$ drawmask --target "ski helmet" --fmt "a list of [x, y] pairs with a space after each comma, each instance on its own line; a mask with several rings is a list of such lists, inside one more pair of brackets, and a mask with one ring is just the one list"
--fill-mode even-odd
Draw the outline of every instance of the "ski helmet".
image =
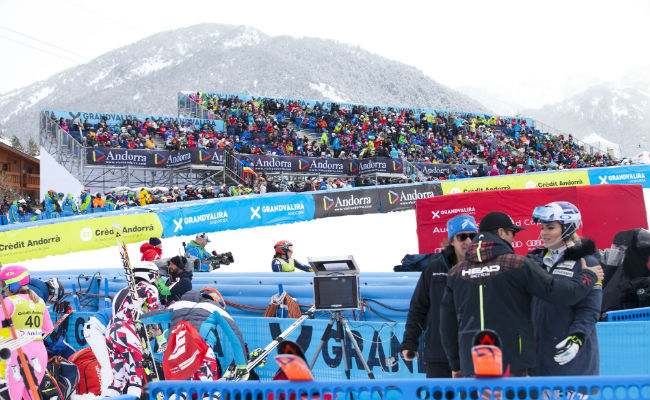
[[147, 261], [146, 261], [135, 264], [133, 267], [133, 274], [134, 278], [139, 278], [151, 283], [155, 283], [159, 277], [159, 268], [153, 262]]
[[46, 283], [48, 289], [49, 295], [47, 300], [50, 301], [56, 302], [62, 299], [64, 295], [64, 290], [63, 285], [59, 279], [55, 278], [50, 278]]
[[28, 285], [30, 281], [30, 277], [29, 272], [26, 268], [20, 266], [14, 265], [13, 265], [2, 268], [0, 271], [0, 281], [3, 281], [8, 287], [10, 292], [15, 292], [19, 290], [21, 286]]
[[274, 246], [275, 251], [280, 254], [287, 255], [288, 251], [292, 251], [293, 244], [289, 241], [284, 240], [277, 242]]
[[562, 240], [566, 240], [577, 231], [581, 224], [581, 214], [577, 207], [571, 203], [564, 201], [556, 201], [541, 207], [536, 207], [533, 212], [533, 222], [551, 222], [556, 221], [560, 223], [562, 227]]

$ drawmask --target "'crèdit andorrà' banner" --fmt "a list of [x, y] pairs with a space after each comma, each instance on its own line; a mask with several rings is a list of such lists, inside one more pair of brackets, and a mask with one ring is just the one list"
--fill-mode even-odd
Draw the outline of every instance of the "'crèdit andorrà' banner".
[[151, 237], [160, 237], [162, 233], [162, 226], [156, 214], [152, 213], [137, 214], [124, 215], [69, 221], [32, 227], [26, 226], [22, 229], [0, 232], [0, 251], [3, 263], [13, 262], [59, 254], [97, 249], [115, 245], [115, 234], [112, 224], [117, 221], [124, 229], [127, 242], [133, 242], [147, 240]]
[[540, 188], [549, 188], [579, 186], [589, 185], [589, 178], [587, 170], [571, 170], [568, 171], [544, 173], [522, 174], [504, 175], [493, 177], [489, 177], [474, 179], [466, 179], [450, 181], [443, 181], [442, 186], [443, 194], [449, 194], [473, 192], [479, 192], [493, 190], [527, 189]]

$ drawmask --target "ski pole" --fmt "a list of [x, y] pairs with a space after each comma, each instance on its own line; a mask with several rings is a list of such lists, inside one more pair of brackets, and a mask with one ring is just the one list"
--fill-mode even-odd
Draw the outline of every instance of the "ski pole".
[[43, 340], [47, 339], [61, 324], [63, 322], [69, 317], [72, 311], [72, 307], [68, 307], [66, 311], [62, 316], [53, 326], [53, 327], [52, 331], [43, 336]]
[[296, 329], [308, 318], [312, 316], [315, 310], [315, 307], [312, 307], [308, 310], [299, 318], [286, 329], [282, 332], [270, 343], [250, 361], [246, 366], [247, 373], [249, 372], [259, 365], [268, 355], [272, 351], [290, 334]]

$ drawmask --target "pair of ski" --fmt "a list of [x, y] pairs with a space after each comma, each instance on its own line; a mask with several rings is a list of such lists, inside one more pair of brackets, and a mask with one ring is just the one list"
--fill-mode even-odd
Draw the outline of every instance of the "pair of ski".
[[[150, 340], [145, 326], [139, 318], [140, 316], [138, 310], [134, 310], [135, 334], [139, 337], [143, 351], [143, 357], [142, 364], [148, 382], [153, 381], [160, 381], [161, 375], [156, 364], [153, 353]], [[124, 269], [131, 302], [136, 306], [140, 303], [135, 280], [129, 257], [125, 239], [122, 227], [117, 223], [113, 223], [117, 243]]]

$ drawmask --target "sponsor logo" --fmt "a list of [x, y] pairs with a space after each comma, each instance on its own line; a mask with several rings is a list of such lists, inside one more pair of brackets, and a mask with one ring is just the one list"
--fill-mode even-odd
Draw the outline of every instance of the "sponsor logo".
[[403, 166], [401, 161], [399, 161], [393, 160], [392, 165], [393, 163], [393, 171], [397, 172], [397, 171], [401, 170]]
[[186, 338], [186, 331], [184, 330], [180, 330], [180, 332], [176, 330], [175, 334], [177, 331], [176, 341], [174, 349], [172, 353], [169, 357], [168, 359], [171, 360], [175, 359], [182, 355], [185, 351], [186, 345], [185, 346]]
[[574, 272], [571, 270], [560, 269], [557, 269], [553, 270], [552, 274], [557, 275], [565, 276], [567, 277], [571, 277], [571, 279], [574, 275]]
[[540, 239], [537, 239], [533, 240], [527, 240], [526, 242], [526, 246], [529, 247], [538, 247], [542, 245], [543, 243], [544, 242]]
[[199, 161], [204, 162], [202, 161], [206, 161], [212, 157], [212, 155], [208, 152], [202, 149], [200, 149], [199, 152]]
[[536, 188], [537, 188], [537, 184], [535, 182], [531, 181], [527, 181], [525, 184], [525, 188], [529, 189]]
[[[191, 163], [191, 153], [187, 152], [184, 153], [175, 155], [173, 153], [169, 155], [169, 159], [167, 163], [172, 164]], [[158, 161], [157, 164], [159, 164]]]
[[450, 194], [462, 193], [462, 190], [460, 188], [456, 187], [455, 187], [450, 190]]
[[[215, 212], [201, 214], [193, 216], [186, 217], [182, 219], [183, 224], [187, 224], [204, 223], [212, 221], [221, 220], [227, 220], [228, 216], [227, 211], [217, 211]], [[182, 230], [182, 225], [180, 229]], [[173, 221], [176, 223], [176, 220]], [[177, 221], [181, 221], [180, 219]]]
[[489, 265], [491, 266], [478, 267], [462, 270], [462, 276], [468, 276], [471, 278], [476, 278], [488, 276], [495, 272], [500, 271], [500, 265]]
[[610, 182], [627, 181], [645, 181], [646, 179], [645, 175], [642, 171], [638, 173], [626, 173], [613, 175], [599, 176], [600, 184], [609, 184]]
[[440, 210], [436, 211], [432, 211], [432, 219], [442, 218], [440, 217], [443, 215], [466, 214], [475, 214], [476, 212], [475, 207], [471, 206], [467, 207], [459, 208]]
[[265, 213], [286, 212], [287, 211], [299, 211], [304, 210], [304, 205], [301, 203], [295, 203], [291, 204], [284, 204], [269, 206], [262, 206], [262, 212]]
[[309, 167], [310, 166], [310, 162], [302, 159], [298, 159], [298, 166], [300, 170], [303, 170]]
[[176, 232], [183, 229], [183, 219], [181, 218], [179, 219], [173, 219], [173, 222], [175, 226], [174, 228], [174, 232]]
[[147, 156], [142, 154], [135, 154], [132, 152], [127, 151], [116, 153], [109, 151], [106, 156], [106, 161], [122, 161], [120, 162], [131, 161], [137, 163], [145, 164], [147, 160]]
[[331, 198], [327, 196], [324, 196], [323, 199], [323, 209], [326, 211], [333, 207], [335, 203], [334, 199]]
[[265, 170], [284, 169], [291, 170], [291, 161], [272, 158], [266, 159], [264, 160], [260, 158], [254, 163], [254, 169], [258, 170]]
[[92, 239], [93, 233], [92, 229], [86, 227], [86, 228], [81, 229], [80, 233], [80, 237], [82, 241], [89, 241]]
[[389, 202], [390, 204], [394, 204], [398, 201], [400, 197], [399, 194], [391, 190], [388, 191], [388, 196]]
[[557, 265], [556, 268], [568, 269], [573, 270], [574, 264], [575, 264], [574, 261], [569, 261], [567, 260]]
[[154, 161], [155, 165], [159, 165], [166, 161], [168, 159], [164, 155], [157, 152], [154, 152]]
[[359, 168], [359, 164], [358, 163], [354, 161], [350, 161], [349, 168], [350, 166], [350, 173], [357, 172]]
[[250, 207], [251, 212], [251, 216], [250, 219], [252, 220], [255, 218], [261, 219], [261, 215], [259, 214], [261, 207], [262, 206], [259, 206], [255, 208], [254, 207]]
[[515, 241], [512, 243], [512, 247], [514, 248], [518, 248], [522, 247], [523, 243], [520, 241]]
[[92, 150], [93, 160], [94, 162], [98, 162], [105, 158], [106, 156], [103, 152], [96, 150]]

